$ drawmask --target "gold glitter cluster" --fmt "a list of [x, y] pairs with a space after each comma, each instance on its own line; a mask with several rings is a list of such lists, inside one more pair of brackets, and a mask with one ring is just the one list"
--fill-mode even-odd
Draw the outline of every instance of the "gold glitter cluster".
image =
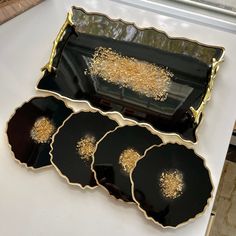
[[45, 143], [49, 142], [49, 141], [51, 137], [55, 131], [56, 129], [53, 123], [46, 117], [39, 117], [35, 122], [31, 130], [30, 134], [32, 139], [37, 143]]
[[92, 136], [86, 135], [86, 136], [80, 139], [81, 140], [77, 142], [76, 149], [81, 158], [81, 159], [89, 161], [90, 160], [91, 160], [93, 154], [94, 154], [96, 146], [96, 141], [94, 137]]
[[159, 186], [160, 184], [161, 191], [164, 197], [171, 199], [175, 199], [182, 195], [184, 186], [183, 175], [179, 170], [170, 170], [168, 171], [162, 172], [160, 178], [159, 182], [160, 180]]
[[140, 154], [134, 150], [130, 148], [125, 150], [121, 153], [119, 160], [119, 165], [120, 163], [124, 170], [124, 171], [128, 173], [129, 174], [134, 168], [136, 163], [140, 158]]
[[173, 74], [168, 71], [167, 69], [159, 67], [153, 64], [128, 57], [122, 56], [114, 51], [110, 48], [99, 47], [95, 52], [90, 65], [89, 72], [91, 76], [99, 76], [104, 80], [113, 83], [122, 87], [125, 87], [130, 89], [145, 96], [153, 98], [156, 100], [164, 101], [167, 97], [169, 87]]

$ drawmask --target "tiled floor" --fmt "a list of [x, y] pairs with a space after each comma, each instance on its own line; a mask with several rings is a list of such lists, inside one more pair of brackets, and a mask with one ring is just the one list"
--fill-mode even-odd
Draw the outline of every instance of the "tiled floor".
[[[226, 160], [220, 183], [217, 194], [213, 209], [216, 213], [212, 227], [209, 236], [236, 236], [236, 163], [231, 161]], [[236, 160], [236, 148], [232, 146], [229, 150], [227, 159]]]

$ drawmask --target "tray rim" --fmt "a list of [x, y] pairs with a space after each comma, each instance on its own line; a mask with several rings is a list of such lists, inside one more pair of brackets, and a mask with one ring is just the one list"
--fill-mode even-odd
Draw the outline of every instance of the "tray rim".
[[133, 25], [137, 29], [143, 31], [149, 29], [164, 34], [169, 39], [183, 40], [191, 42], [201, 46], [216, 48], [222, 49], [222, 53], [219, 59], [217, 61], [214, 57], [212, 60], [211, 72], [209, 76], [209, 80], [206, 91], [202, 100], [202, 101], [197, 109], [191, 106], [190, 105], [189, 110], [193, 116], [194, 122], [197, 126], [194, 133], [196, 141], [195, 142], [191, 140], [186, 139], [177, 133], [160, 131], [156, 129], [150, 124], [146, 122], [140, 122], [136, 121], [131, 118], [127, 118], [117, 111], [107, 111], [109, 112], [113, 112], [120, 115], [124, 119], [128, 119], [136, 122], [140, 124], [145, 124], [149, 126], [156, 131], [163, 133], [165, 133], [169, 135], [178, 137], [183, 143], [188, 143], [191, 145], [197, 144], [199, 140], [198, 133], [198, 129], [201, 123], [202, 123], [205, 107], [208, 101], [210, 101], [213, 87], [216, 76], [221, 64], [224, 60], [225, 52], [225, 48], [221, 46], [218, 46], [207, 44], [202, 43], [196, 40], [189, 39], [184, 37], [172, 37], [168, 35], [165, 31], [158, 29], [154, 27], [139, 27], [133, 22], [129, 22], [119, 18], [114, 19], [105, 14], [97, 12], [89, 11], [89, 12], [82, 8], [78, 6], [72, 6], [70, 10], [67, 14], [66, 19], [64, 23], [60, 29], [57, 35], [55, 40], [53, 41], [53, 45], [48, 62], [41, 69], [41, 75], [36, 84], [35, 89], [39, 91], [47, 92], [58, 96], [63, 99], [66, 99], [73, 102], [85, 102], [93, 109], [97, 109], [103, 112], [100, 108], [93, 107], [88, 100], [76, 100], [60, 94], [56, 92], [45, 89], [40, 89], [37, 87], [39, 83], [45, 74], [46, 71], [50, 72], [56, 69], [52, 66], [54, 58], [56, 55], [56, 49], [58, 44], [62, 39], [67, 26], [74, 26], [73, 17], [73, 9], [81, 10], [84, 13], [88, 15], [99, 15], [105, 17], [111, 21], [116, 22], [120, 21], [126, 24]]

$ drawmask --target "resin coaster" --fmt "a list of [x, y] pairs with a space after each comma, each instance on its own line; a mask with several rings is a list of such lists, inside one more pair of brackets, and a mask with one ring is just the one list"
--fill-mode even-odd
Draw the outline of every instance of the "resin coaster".
[[96, 187], [96, 182], [94, 178], [94, 174], [91, 169], [92, 156], [96, 148], [96, 144], [107, 132], [112, 130], [118, 126], [117, 122], [102, 114], [98, 112], [81, 112], [73, 114], [65, 121], [53, 138], [52, 148], [50, 153], [52, 163], [56, 168], [60, 175], [66, 179], [70, 184], [78, 185], [83, 188], [87, 187], [90, 188]]
[[8, 141], [14, 154], [16, 159], [22, 163], [26, 164], [27, 167], [40, 168], [51, 164], [49, 155], [51, 139], [52, 135], [56, 132], [57, 129], [63, 122], [73, 111], [65, 105], [63, 101], [59, 100], [52, 96], [47, 97], [36, 97], [25, 103], [17, 109], [11, 118], [8, 123], [7, 130]]
[[176, 144], [167, 144], [159, 146], [155, 146], [148, 150], [143, 158], [138, 161], [131, 175], [132, 189], [133, 198], [138, 205], [139, 209], [142, 210], [147, 218], [164, 227], [176, 227], [185, 223], [191, 220], [204, 212], [212, 193], [213, 187], [210, 176], [210, 171], [205, 165], [204, 160], [194, 152], [194, 150], [186, 148], [185, 146]]
[[97, 13], [88, 13], [82, 9], [74, 7], [62, 27], [55, 41], [49, 61], [43, 69], [43, 75], [37, 85], [37, 90], [48, 91], [73, 100], [85, 100], [95, 107], [105, 111], [116, 111], [125, 117], [133, 119], [139, 122], [151, 124], [155, 129], [168, 133], [175, 134], [182, 139], [192, 142], [197, 142], [197, 129], [201, 121], [203, 111], [208, 100], [210, 99], [214, 81], [225, 51], [223, 47], [205, 45], [189, 39], [181, 38], [171, 38], [165, 33], [152, 28], [140, 29], [133, 24], [119, 20], [113, 20], [105, 15]]
[[162, 143], [162, 140], [156, 135], [152, 134], [149, 130], [143, 127], [136, 125], [134, 126], [128, 126], [120, 127], [113, 131], [107, 134], [98, 144], [96, 152], [94, 154], [94, 161], [92, 167], [95, 172], [95, 178], [99, 184], [107, 189], [111, 195], [118, 199], [128, 202], [133, 202], [131, 191], [131, 184], [130, 180], [129, 175], [135, 165], [136, 161], [143, 155], [145, 150], [149, 147], [153, 145]]

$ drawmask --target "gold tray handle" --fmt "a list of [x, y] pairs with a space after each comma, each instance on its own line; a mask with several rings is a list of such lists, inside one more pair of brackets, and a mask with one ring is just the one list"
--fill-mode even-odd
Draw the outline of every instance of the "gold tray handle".
[[196, 111], [193, 107], [190, 107], [190, 109], [192, 113], [194, 120], [195, 123], [198, 124], [200, 122], [201, 116], [207, 102], [210, 100], [213, 87], [214, 81], [216, 77], [217, 72], [219, 69], [220, 65], [223, 61], [223, 55], [222, 58], [217, 61], [214, 57], [212, 60], [212, 67], [210, 77], [210, 79], [207, 90], [202, 102]]
[[66, 20], [60, 30], [56, 38], [53, 43], [53, 47], [50, 55], [49, 62], [40, 70], [42, 71], [46, 70], [51, 73], [52, 69], [54, 70], [56, 69], [52, 66], [54, 58], [56, 54], [56, 49], [58, 44], [61, 40], [63, 37], [65, 33], [66, 27], [69, 25], [73, 25], [72, 16], [72, 12], [69, 12], [68, 11]]

